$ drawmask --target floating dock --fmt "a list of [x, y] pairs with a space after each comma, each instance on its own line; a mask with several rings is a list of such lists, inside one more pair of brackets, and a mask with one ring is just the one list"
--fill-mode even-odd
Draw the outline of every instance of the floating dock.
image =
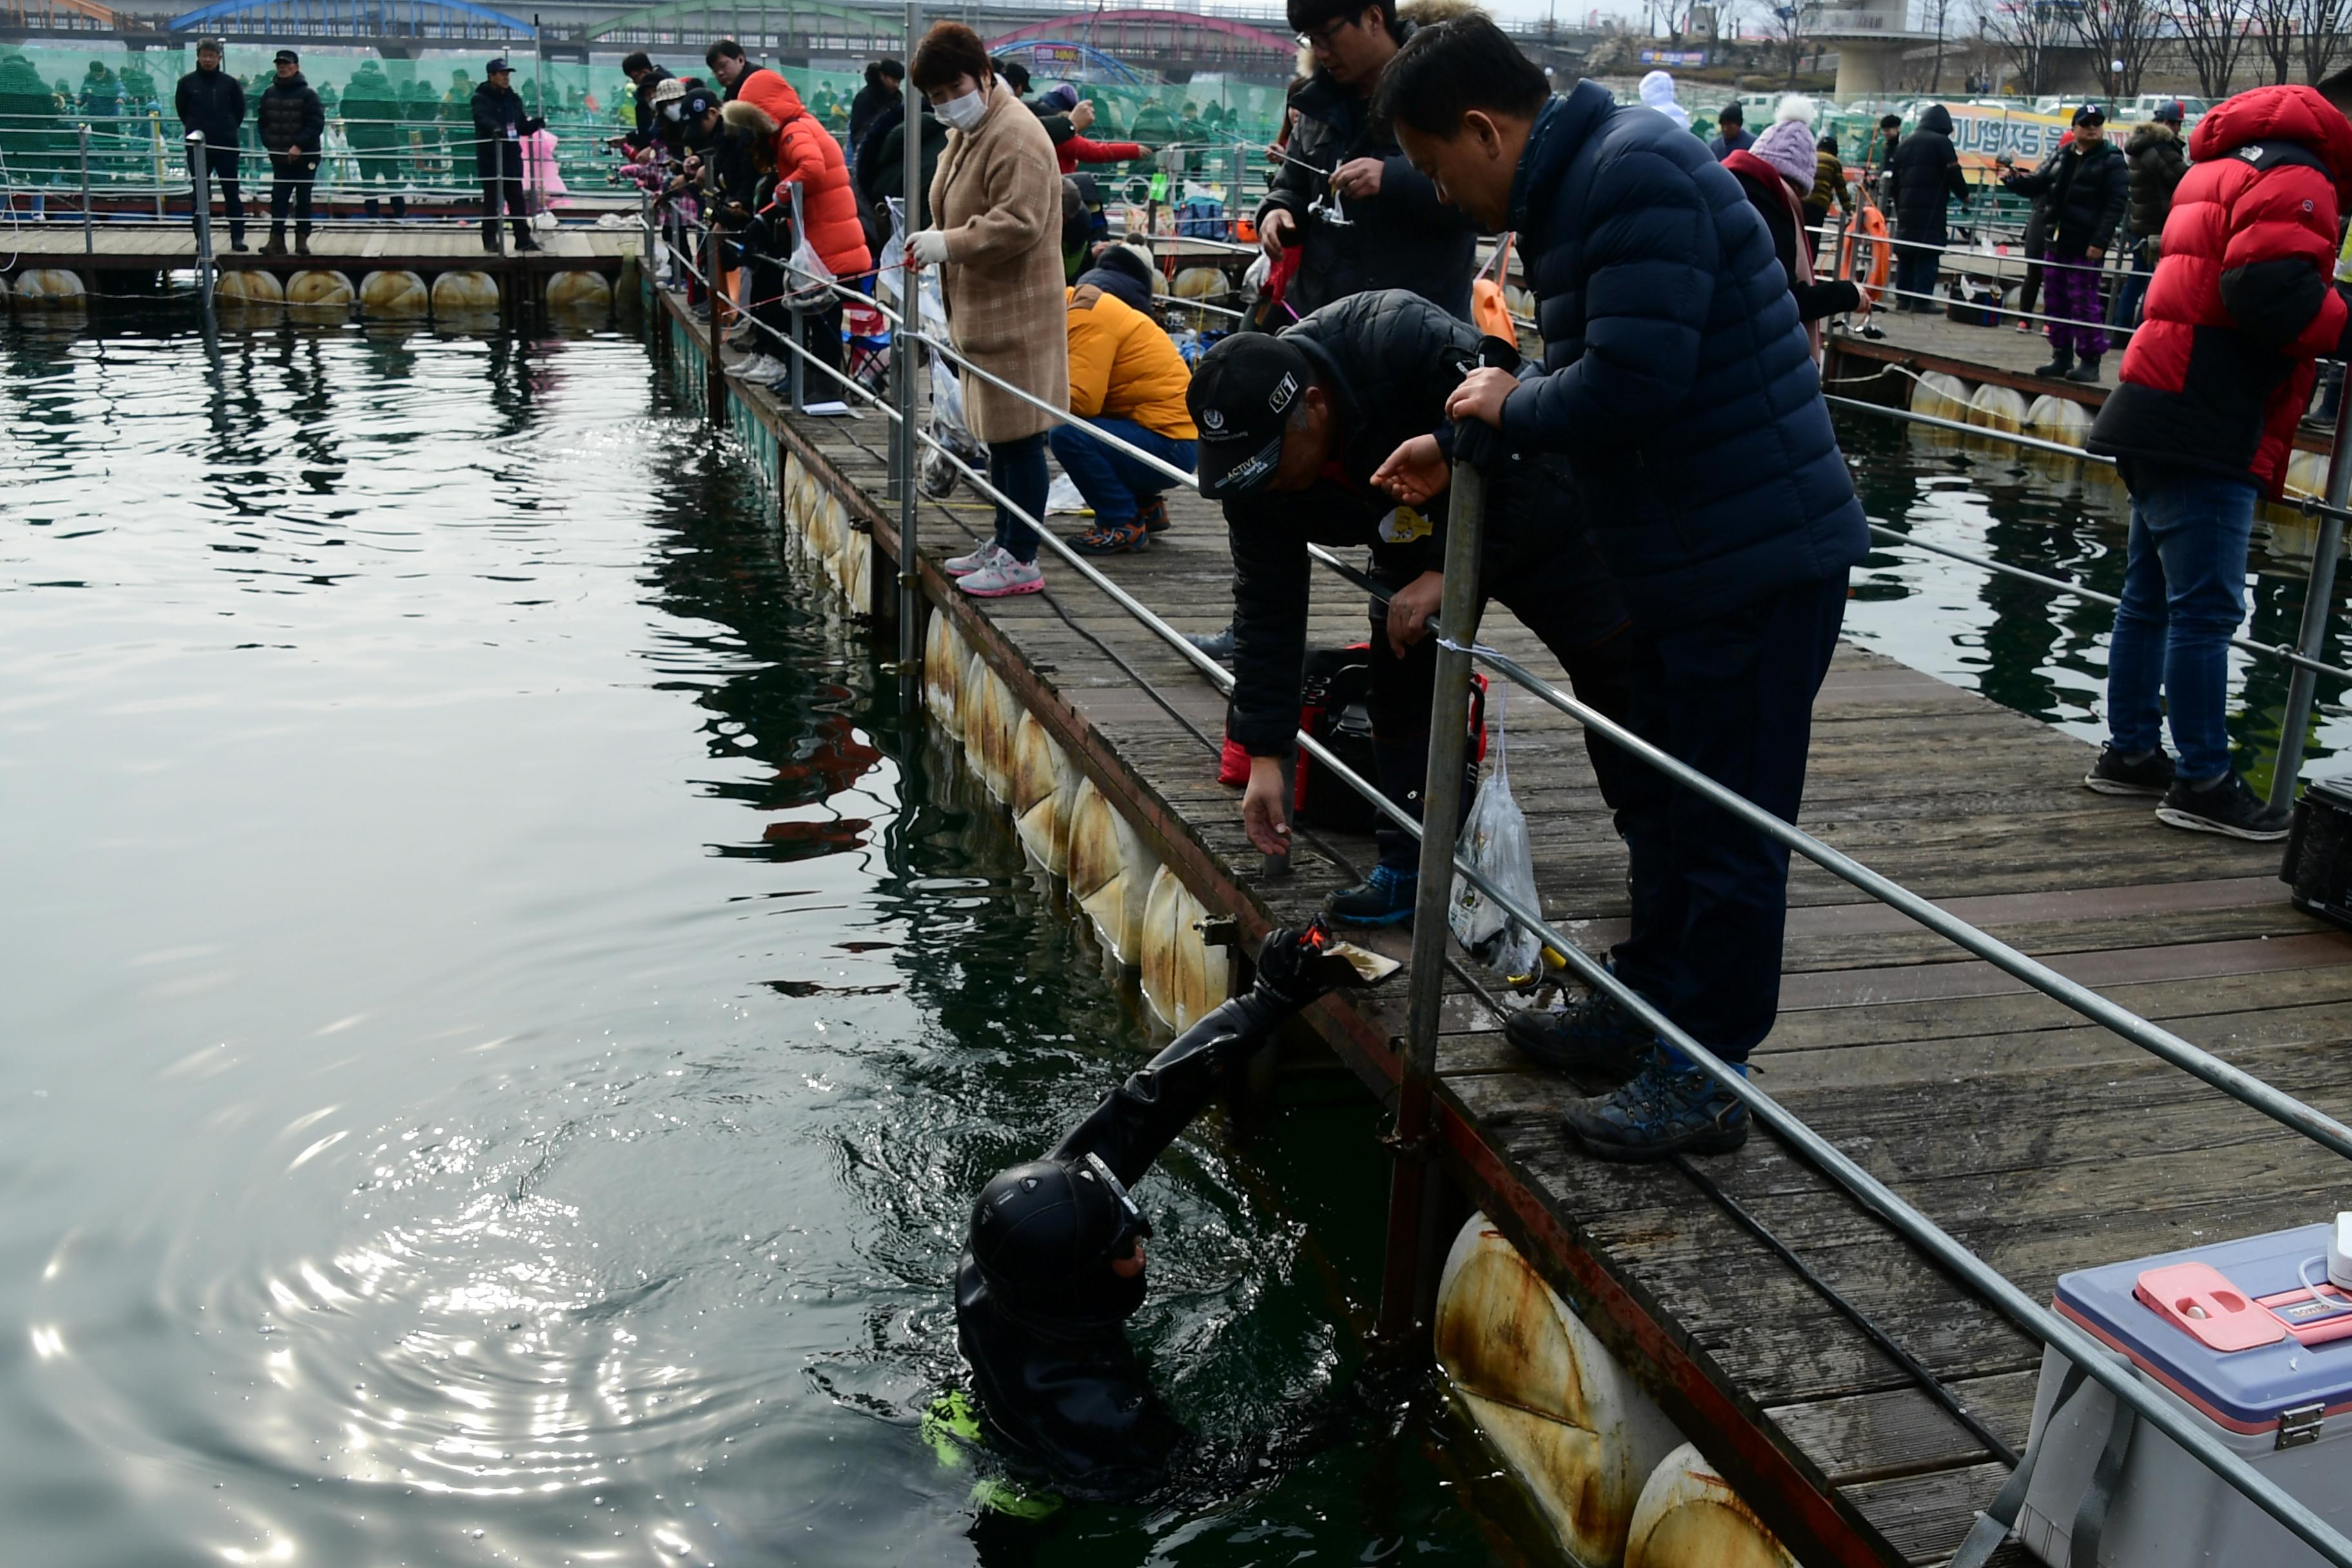
[[[229, 251], [225, 217], [214, 219], [215, 263], [222, 272], [259, 270], [286, 275], [311, 268], [332, 268], [354, 274], [383, 269], [413, 270], [425, 276], [459, 268], [531, 278], [579, 269], [614, 275], [643, 252], [644, 237], [638, 228], [607, 229], [574, 225], [535, 233], [537, 252], [495, 254], [483, 249], [478, 222], [441, 220], [373, 224], [340, 222], [313, 230], [309, 256], [264, 257], [258, 250], [270, 227], [265, 201], [257, 217], [248, 205], [247, 237], [253, 251]], [[159, 274], [196, 268], [195, 237], [184, 218], [173, 223], [99, 221], [85, 234], [77, 219], [52, 217], [22, 224], [5, 236], [5, 252], [16, 258], [6, 273], [48, 268], [82, 274], [127, 273]]]
[[[1441, 1168], [1729, 1485], [1796, 1559], [1812, 1564], [1933, 1564], [1948, 1559], [2009, 1468], [1854, 1321], [1865, 1318], [2009, 1449], [2023, 1448], [2042, 1349], [1768, 1133], [1731, 1156], [1629, 1168], [1581, 1157], [1557, 1121], [1580, 1087], [1517, 1056], [1487, 996], [1456, 975], [1445, 1009], [1438, 1110]], [[2041, 1300], [2063, 1271], [2309, 1221], [2338, 1206], [2341, 1161], [1799, 860], [1792, 873], [1780, 1021], [1754, 1059], [1758, 1082], [1869, 1171]], [[2294, 910], [2277, 877], [2280, 848], [2165, 829], [2146, 803], [2084, 791], [2092, 747], [1976, 695], [1849, 644], [1819, 697], [1801, 826], [2074, 979], [2336, 1116], [2352, 1114], [2340, 1049], [2352, 1036], [2352, 937]], [[919, 574], [933, 648], [977, 656], [960, 679], [985, 679], [995, 728], [1041, 726], [1052, 752], [1129, 824], [1139, 853], [1208, 914], [1231, 916], [1245, 943], [1276, 924], [1297, 924], [1371, 864], [1370, 839], [1301, 829], [1291, 875], [1268, 881], [1239, 824], [1238, 794], [1215, 782], [1224, 700], [1190, 664], [1079, 575], [1048, 559], [1045, 594], [985, 603], [959, 595], [938, 564], [988, 533], [992, 511], [968, 494], [920, 504]], [[824, 544], [853, 604], [889, 613], [899, 551], [884, 417], [794, 417], [780, 395], [730, 382], [721, 414], [767, 472], [783, 510], [867, 539]], [[1545, 912], [1597, 953], [1625, 929], [1625, 866], [1573, 724], [1517, 692], [1508, 704], [1512, 784], [1530, 819]], [[1147, 553], [1106, 561], [1106, 574], [1181, 630], [1211, 632], [1230, 616], [1231, 565], [1218, 512], [1184, 490], [1170, 494], [1171, 527]], [[1406, 1004], [1402, 986], [1310, 1010], [1313, 1029], [1373, 1092], [1394, 1097]], [[692, 386], [706, 385], [708, 331], [666, 293], [648, 318]], [[1310, 647], [1361, 640], [1364, 596], [1327, 574], [1317, 583]], [[1480, 637], [1556, 681], [1558, 665], [1498, 606]], [[1371, 939], [1402, 959], [1403, 932]]]

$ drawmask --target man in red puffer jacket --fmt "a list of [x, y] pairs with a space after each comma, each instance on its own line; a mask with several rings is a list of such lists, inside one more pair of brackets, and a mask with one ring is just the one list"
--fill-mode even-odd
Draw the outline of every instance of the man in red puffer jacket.
[[[2156, 816], [2175, 827], [2269, 842], [2287, 836], [2287, 813], [2260, 801], [2233, 770], [2225, 715], [2228, 640], [2242, 624], [2249, 535], [2257, 499], [2280, 494], [2294, 427], [2311, 394], [2315, 356], [2342, 353], [2348, 310], [2330, 283], [2337, 247], [2340, 192], [2352, 179], [2352, 71], [2322, 85], [2263, 87], [2231, 99], [2205, 115], [2189, 140], [2193, 163], [2176, 191], [2138, 330], [2089, 437], [2090, 450], [2116, 457], [2133, 502], [2126, 577], [2110, 653], [2109, 739], [2084, 784], [2098, 793], [2161, 796]], [[2179, 765], [2163, 752], [2160, 728], [2168, 711]]]

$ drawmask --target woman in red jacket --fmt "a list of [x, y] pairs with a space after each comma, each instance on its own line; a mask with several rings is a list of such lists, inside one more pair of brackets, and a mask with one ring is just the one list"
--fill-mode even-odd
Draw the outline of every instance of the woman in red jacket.
[[[809, 279], [786, 276], [782, 266], [798, 242], [793, 228], [792, 184], [801, 186], [801, 215], [809, 244], [827, 269], [846, 287], [867, 289], [872, 260], [841, 147], [801, 103], [788, 83], [782, 86], [790, 116], [780, 121], [746, 98], [725, 105], [724, 118], [754, 132], [765, 174], [773, 177], [772, 194], [746, 238], [753, 256], [749, 307], [754, 319], [779, 332], [788, 332], [790, 315], [784, 294], [814, 295], [816, 286]], [[819, 307], [803, 312], [801, 343], [811, 354], [837, 373], [843, 364], [842, 313], [845, 302], [838, 293], [827, 293]]]
[[[2189, 140], [2193, 163], [2175, 191], [2139, 328], [2126, 350], [2118, 385], [2095, 421], [2088, 448], [2116, 458], [2133, 501], [2127, 565], [2109, 659], [2108, 741], [2084, 783], [2097, 793], [2161, 796], [2156, 816], [2169, 826], [2266, 842], [2287, 836], [2287, 812], [2259, 800], [2233, 770], [2226, 709], [2228, 640], [2242, 624], [2249, 538], [2257, 499], [2281, 493], [2294, 428], [2311, 392], [2315, 356], [2343, 353], [2348, 310], [2330, 283], [2336, 253], [2340, 188], [2352, 182], [2352, 71], [2324, 85], [2264, 87], [2233, 97], [2205, 115]], [[2168, 715], [2179, 762], [2165, 755], [2160, 730]]]
[[[1144, 143], [1130, 142], [1097, 142], [1075, 133], [1055, 142], [1055, 151], [1060, 174], [1068, 175], [1076, 174], [1081, 163], [1098, 163], [1126, 162], [1149, 157], [1154, 149]], [[1051, 89], [1036, 100], [1035, 110], [1042, 118], [1073, 113], [1080, 103], [1076, 88], [1065, 84]]]

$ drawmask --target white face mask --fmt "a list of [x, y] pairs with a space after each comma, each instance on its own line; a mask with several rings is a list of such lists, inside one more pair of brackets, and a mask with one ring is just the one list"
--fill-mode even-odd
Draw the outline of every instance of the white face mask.
[[975, 130], [985, 115], [988, 97], [982, 90], [976, 89], [969, 93], [951, 99], [935, 109], [938, 117], [952, 129], [968, 133]]

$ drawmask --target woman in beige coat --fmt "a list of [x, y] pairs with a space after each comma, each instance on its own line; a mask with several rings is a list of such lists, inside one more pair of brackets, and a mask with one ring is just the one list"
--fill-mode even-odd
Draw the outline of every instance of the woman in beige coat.
[[[912, 235], [908, 248], [918, 264], [940, 266], [950, 342], [967, 360], [1057, 409], [1068, 405], [1065, 279], [1059, 240], [1061, 181], [1051, 141], [1041, 121], [996, 75], [979, 36], [958, 23], [933, 26], [916, 50], [909, 74], [950, 129], [928, 196], [936, 226]], [[991, 482], [1031, 516], [1043, 518], [1048, 491], [1045, 433], [1055, 422], [1051, 415], [966, 369], [961, 387], [971, 432], [989, 446]], [[1042, 587], [1036, 531], [1000, 503], [992, 542], [947, 563], [965, 592], [981, 597], [1034, 593]]]

